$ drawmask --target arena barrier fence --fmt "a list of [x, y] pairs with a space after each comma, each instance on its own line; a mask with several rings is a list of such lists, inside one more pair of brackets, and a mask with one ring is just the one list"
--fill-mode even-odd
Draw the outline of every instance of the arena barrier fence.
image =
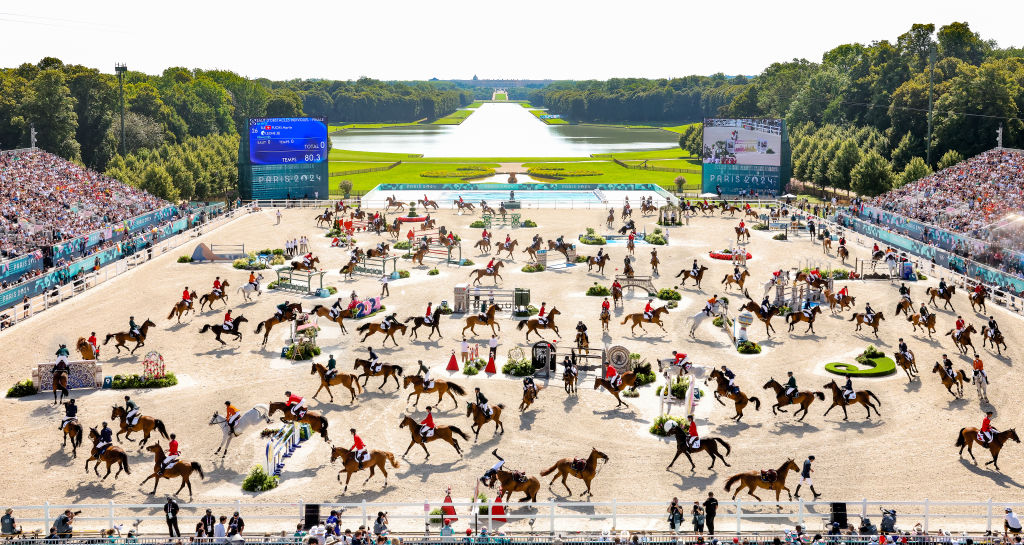
[[[1019, 513], [1024, 507], [1024, 502], [978, 501], [879, 501], [866, 499], [828, 502], [794, 501], [765, 502], [722, 499], [715, 520], [716, 530], [723, 535], [774, 533], [800, 526], [808, 533], [825, 533], [836, 513], [844, 513], [850, 526], [857, 527], [862, 517], [868, 517], [876, 527], [881, 521], [881, 509], [895, 509], [898, 513], [897, 528], [908, 532], [919, 526], [921, 532], [944, 530], [958, 533], [967, 532], [1002, 531], [1003, 507], [1010, 507]], [[549, 536], [569, 532], [598, 532], [610, 530], [668, 531], [667, 514], [668, 501], [652, 502], [612, 501], [603, 502], [548, 501], [529, 504], [459, 501], [449, 504], [455, 509], [458, 528], [496, 528], [502, 518], [508, 519], [502, 529], [513, 534]], [[191, 523], [201, 517], [208, 507], [216, 517], [238, 511], [246, 523], [246, 532], [292, 531], [297, 522], [305, 520], [308, 509], [318, 510], [321, 520], [332, 510], [339, 511], [339, 527], [356, 529], [359, 525], [372, 525], [378, 511], [387, 512], [391, 532], [423, 534], [424, 530], [432, 534], [440, 528], [440, 501], [400, 502], [320, 503], [306, 502], [301, 499], [290, 503], [257, 503], [237, 501], [228, 503], [180, 503], [179, 519]], [[142, 504], [109, 503], [75, 504], [12, 505], [16, 519], [28, 531], [45, 531], [65, 509], [83, 512], [74, 519], [76, 531], [95, 531], [141, 520], [141, 532], [163, 532], [165, 516], [162, 503]], [[492, 515], [495, 504], [503, 506], [506, 514]]]

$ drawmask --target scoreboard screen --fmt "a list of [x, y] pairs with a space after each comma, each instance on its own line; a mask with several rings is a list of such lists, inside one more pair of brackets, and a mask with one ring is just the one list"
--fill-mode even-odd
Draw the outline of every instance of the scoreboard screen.
[[249, 123], [249, 148], [250, 162], [254, 165], [270, 165], [324, 163], [328, 156], [327, 138], [328, 134], [326, 119], [322, 118], [302, 117], [304, 118], [250, 118]]

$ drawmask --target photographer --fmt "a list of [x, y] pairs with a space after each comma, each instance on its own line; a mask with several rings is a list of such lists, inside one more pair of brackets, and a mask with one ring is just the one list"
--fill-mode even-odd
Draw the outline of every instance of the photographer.
[[388, 525], [387, 527], [388, 520], [386, 512], [379, 512], [373, 526], [373, 533], [378, 536], [385, 535], [388, 531]]
[[678, 531], [681, 529], [681, 522], [683, 518], [683, 513], [679, 505], [678, 498], [674, 497], [673, 498], [668, 508], [668, 520], [670, 527], [670, 529]]
[[81, 511], [72, 512], [71, 510], [65, 510], [56, 520], [54, 525], [57, 535], [63, 538], [70, 538], [73, 531], [73, 521], [75, 516], [81, 513]]

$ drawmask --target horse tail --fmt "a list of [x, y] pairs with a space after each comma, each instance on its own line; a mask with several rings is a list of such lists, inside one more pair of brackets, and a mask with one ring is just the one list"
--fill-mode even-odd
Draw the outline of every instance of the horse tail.
[[505, 408], [504, 404], [500, 403], [496, 406], [498, 406], [498, 408], [503, 410]]
[[457, 384], [452, 383], [448, 383], [448, 390], [460, 396], [465, 396], [466, 392], [464, 388]]
[[959, 373], [962, 379], [963, 380], [969, 382], [970, 380], [965, 371], [961, 369], [960, 371], [959, 369]]
[[758, 397], [748, 397], [749, 401], [754, 403], [755, 405], [755, 410], [760, 410], [760, 407], [761, 403]]
[[449, 429], [452, 433], [457, 435], [461, 437], [465, 440], [468, 440], [468, 435], [467, 435], [459, 428], [455, 426], [449, 426]]
[[210, 325], [209, 324], [205, 324], [199, 331], [199, 333], [205, 333], [210, 327]]
[[880, 407], [882, 405], [880, 400], [874, 393], [869, 390], [865, 390], [865, 393], [876, 401]]
[[120, 454], [120, 458], [118, 462], [126, 474], [130, 474], [130, 471], [128, 463], [128, 456], [123, 450]]
[[528, 320], [522, 320], [518, 323], [517, 327], [517, 330], [521, 330], [525, 327]]
[[629, 319], [630, 315], [626, 315], [620, 325], [622, 325], [626, 324]]
[[191, 462], [190, 466], [192, 470], [198, 472], [201, 478], [201, 479], [205, 479], [205, 476], [199, 462]]
[[365, 323], [357, 328], [358, 333], [359, 332], [364, 332], [368, 330], [371, 324], [369, 323]]
[[255, 331], [255, 335], [256, 334], [260, 333], [264, 325], [264, 322], [260, 322], [257, 327]]
[[109, 341], [109, 340], [115, 336], [115, 334], [108, 334], [105, 339], [103, 343], [105, 346]]
[[715, 437], [714, 441], [721, 444], [722, 445], [726, 448], [726, 455], [732, 454], [731, 453], [731, 446], [726, 441], [721, 438]]
[[736, 482], [741, 480], [741, 476], [742, 475], [738, 474], [733, 476], [728, 479], [725, 485], [725, 491], [730, 491], [730, 487]]
[[849, 322], [852, 322], [856, 320], [860, 313], [853, 313]]
[[540, 473], [541, 476], [546, 476], [550, 474], [556, 470], [558, 468], [559, 462], [556, 462], [554, 465]]
[[398, 376], [402, 376], [403, 372], [403, 368], [399, 366], [395, 366], [395, 371]]
[[961, 428], [959, 432], [958, 431], [957, 439], [955, 443], [956, 448], [957, 447], [961, 447], [965, 446], [964, 432], [966, 428]]
[[393, 453], [389, 452], [385, 453], [386, 457], [395, 469], [396, 468], [400, 467], [393, 454]]
[[73, 439], [76, 448], [81, 446], [83, 441], [84, 431], [83, 427], [79, 424], [76, 424], [77, 431], [76, 435]]
[[171, 319], [173, 316], [175, 312], [177, 309], [176, 305], [175, 307], [172, 307], [172, 309], [167, 317], [167, 319]]
[[816, 391], [812, 394], [820, 400], [823, 401], [825, 400], [825, 397], [823, 393], [819, 391]]

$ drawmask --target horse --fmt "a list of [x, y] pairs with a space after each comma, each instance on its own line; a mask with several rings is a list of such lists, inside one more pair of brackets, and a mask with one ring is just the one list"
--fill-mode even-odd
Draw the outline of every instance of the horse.
[[541, 239], [537, 238], [530, 246], [528, 246], [524, 249], [524, 253], [527, 253], [530, 257], [531, 261], [536, 261], [537, 257], [536, 253], [541, 249]]
[[837, 250], [837, 254], [841, 260], [841, 262], [845, 264], [846, 261], [849, 257], [849, 251], [845, 245], [840, 245]]
[[304, 423], [309, 425], [313, 432], [319, 433], [325, 442], [330, 442], [328, 431], [329, 423], [325, 417], [317, 411], [307, 410], [300, 417], [292, 412], [288, 404], [284, 402], [270, 402], [269, 416], [273, 416], [275, 412], [279, 411], [283, 413], [281, 420], [283, 422], [291, 422]]
[[227, 306], [227, 302], [228, 298], [227, 289], [230, 285], [229, 281], [226, 278], [221, 284], [220, 293], [218, 294], [213, 291], [202, 296], [199, 300], [201, 306], [200, 311], [201, 312], [205, 310], [204, 308], [206, 304], [210, 304], [212, 311], [214, 302], [220, 300]]
[[127, 475], [131, 474], [128, 463], [128, 457], [124, 450], [114, 445], [108, 445], [101, 454], [96, 447], [100, 439], [100, 435], [96, 428], [90, 428], [89, 437], [93, 441], [93, 446], [90, 455], [85, 464], [85, 471], [88, 472], [88, 465], [90, 461], [95, 461], [94, 468], [95, 475], [99, 476], [98, 469], [99, 463], [102, 462], [106, 463], [107, 473], [102, 477], [103, 481], [110, 473], [112, 465], [118, 465], [118, 470], [114, 476], [115, 480], [123, 470]]
[[130, 332], [125, 332], [111, 333], [106, 336], [103, 345], [106, 345], [112, 338], [116, 340], [115, 347], [119, 355], [122, 346], [127, 350], [126, 342], [134, 339], [137, 345], [128, 352], [132, 355], [135, 350], [145, 345], [145, 338], [150, 327], [155, 327], [155, 323], [148, 319], [146, 319], [139, 329], [138, 337], [132, 336]]
[[994, 331], [990, 330], [987, 325], [983, 325], [980, 333], [983, 343], [983, 349], [986, 345], [986, 343], [990, 343], [992, 347], [997, 348], [998, 355], [1001, 355], [1001, 351], [1000, 344], [1002, 348], [1008, 348], [1001, 331], [998, 330]]
[[927, 320], [922, 320], [919, 313], [908, 316], [907, 321], [912, 323], [914, 333], [920, 325], [922, 330], [927, 331], [930, 338], [936, 331], [936, 318], [935, 314], [929, 314]]
[[397, 200], [396, 198], [390, 196], [386, 198], [386, 203], [385, 212], [389, 211], [392, 208], [396, 208], [396, 211], [403, 211], [405, 208], [405, 203]]
[[648, 204], [646, 201], [641, 204], [641, 215], [644, 216], [648, 215], [648, 212], [652, 214], [657, 212], [658, 208], [652, 204]]
[[549, 251], [553, 250], [563, 254], [568, 261], [568, 252], [571, 248], [571, 245], [565, 242], [561, 242], [549, 240], [547, 242]]
[[245, 302], [250, 302], [251, 300], [250, 293], [255, 291], [260, 297], [262, 294], [262, 290], [260, 286], [264, 278], [261, 273], [256, 276], [256, 285], [247, 282], [238, 288], [237, 292], [241, 294]]
[[93, 346], [84, 337], [79, 337], [76, 343], [76, 348], [80, 353], [83, 360], [94, 360], [98, 359], [98, 350], [94, 350]]
[[738, 226], [734, 228], [736, 235], [736, 241], [738, 245], [743, 237], [745, 237], [747, 242], [751, 241], [750, 240], [750, 233], [748, 228], [744, 227], [742, 228]]
[[[591, 497], [591, 483], [598, 473], [597, 460], [603, 460], [606, 464], [610, 457], [593, 447], [591, 453], [585, 461], [577, 459], [565, 458], [556, 461], [554, 465], [540, 473], [541, 477], [556, 473], [549, 484], [549, 489], [559, 477], [571, 497], [573, 494], [566, 481], [568, 475], [581, 479], [586, 486], [585, 494]], [[581, 492], [581, 496], [585, 493]]]
[[382, 343], [382, 348], [386, 343], [387, 338], [391, 338], [395, 346], [399, 346], [394, 336], [396, 332], [400, 330], [404, 336], [408, 327], [399, 321], [390, 321], [386, 329], [382, 327], [380, 322], [372, 321], [359, 326], [356, 331], [359, 333], [364, 333], [364, 337], [359, 342], [364, 342], [370, 336], [378, 332], [384, 334], [384, 340]]
[[[720, 300], [715, 302], [709, 314], [703, 310], [687, 318], [686, 323], [693, 323], [689, 331], [690, 338], [695, 338], [695, 332], [701, 323], [712, 316], [724, 316], [727, 312], [727, 305], [722, 301]], [[721, 312], [719, 312], [719, 307], [723, 308]]]
[[344, 279], [351, 280], [354, 278], [354, 274], [358, 265], [358, 260], [352, 260], [344, 265], [339, 269], [339, 273], [343, 276]]
[[369, 361], [356, 357], [353, 368], [357, 370], [362, 368], [362, 373], [358, 376], [363, 379], [364, 389], [370, 377], [377, 376], [383, 376], [384, 380], [378, 388], [381, 391], [386, 384], [389, 378], [394, 378], [397, 388], [401, 389], [401, 384], [398, 377], [403, 374], [403, 368], [397, 365], [382, 363], [380, 365], [380, 371], [373, 372]]
[[407, 396], [407, 403], [414, 394], [416, 399], [413, 405], [418, 405], [421, 394], [435, 392], [438, 394], [437, 407], [441, 403], [445, 394], [450, 397], [457, 408], [458, 402], [454, 395], [464, 396], [466, 392], [464, 388], [457, 384], [440, 379], [433, 380], [433, 385], [429, 388], [425, 388], [423, 377], [416, 375], [405, 376], [403, 380], [403, 389], [408, 389], [411, 384], [414, 391]]
[[480, 248], [483, 254], [489, 254], [491, 251], [491, 243], [489, 238], [483, 238], [474, 244], [474, 248]]
[[257, 425], [270, 424], [269, 411], [268, 405], [262, 404], [258, 404], [244, 413], [239, 414], [235, 421], [234, 428], [234, 433], [231, 433], [231, 427], [228, 423], [227, 418], [216, 412], [212, 415], [208, 425], [220, 425], [222, 433], [222, 439], [214, 454], [215, 456], [220, 452], [222, 458], [226, 457], [229, 446], [234, 437], [250, 427]]
[[611, 316], [610, 311], [606, 309], [602, 309], [600, 314], [599, 319], [601, 323], [603, 332], [609, 332], [610, 330], [609, 328]]
[[852, 309], [855, 305], [855, 297], [847, 295], [840, 296], [835, 294], [830, 289], [825, 289], [823, 293], [829, 304], [830, 310], [833, 314], [837, 314], [836, 307], [839, 307], [839, 312], [845, 311], [847, 307]]
[[976, 312], [979, 307], [982, 312], [987, 312], [986, 303], [987, 291], [983, 291], [979, 292], [974, 292], [970, 293], [968, 297], [970, 302], [972, 306], [972, 310]]
[[320, 227], [321, 225], [325, 223], [330, 226], [332, 222], [333, 215], [331, 211], [328, 210], [323, 213], [316, 216], [315, 219], [316, 223], [316, 227]]
[[804, 311], [791, 312], [787, 314], [785, 318], [787, 323], [789, 326], [789, 332], [792, 333], [796, 324], [802, 322], [808, 322], [808, 327], [805, 333], [810, 332], [816, 334], [813, 329], [813, 324], [816, 316], [821, 313], [821, 309], [820, 305], [814, 307], [808, 311], [809, 315]]
[[[970, 380], [966, 374], [962, 369], [954, 372], [954, 376], [950, 377], [941, 366], [939, 362], [936, 362], [932, 370], [933, 373], [938, 373], [941, 383], [946, 387], [948, 392], [956, 398], [963, 398], [963, 384]], [[957, 392], [953, 391], [953, 386], [956, 386]]]
[[987, 395], [987, 387], [989, 383], [987, 376], [982, 370], [974, 370], [971, 382], [975, 384], [980, 402], [981, 401], [987, 403], [989, 402]]
[[172, 465], [161, 472], [166, 456], [162, 448], [158, 442], [146, 448], [146, 449], [154, 454], [154, 471], [140, 483], [140, 486], [152, 478], [155, 478], [153, 491], [149, 494], [155, 495], [160, 478], [169, 479], [176, 477], [181, 477], [182, 483], [178, 490], [173, 494], [176, 495], [187, 486], [189, 493], [190, 502], [192, 498], [192, 490], [190, 479], [193, 472], [198, 472], [200, 478], [206, 479], [201, 466], [198, 462], [189, 462], [182, 460], [177, 461]]
[[693, 274], [692, 270], [683, 269], [674, 277], [677, 278], [683, 277], [680, 283], [681, 286], [685, 285], [685, 281], [691, 278], [695, 280], [697, 289], [701, 289], [700, 285], [703, 275], [709, 268], [705, 266], [700, 266], [696, 275]]
[[439, 209], [438, 203], [436, 201], [427, 199], [425, 200], [422, 199], [417, 201], [425, 210], [432, 206], [435, 211]]
[[[999, 452], [1008, 439], [1018, 443], [1021, 442], [1014, 428], [1012, 428], [1001, 432], [994, 433], [992, 441], [987, 446], [993, 458], [991, 461], [985, 463], [985, 465], [993, 464], [996, 470], [999, 470], [997, 462]], [[973, 444], [977, 442], [978, 429], [973, 427], [967, 427], [960, 430], [955, 446], [960, 447], [960, 453], [961, 458], [965, 446], [974, 463], [978, 462], [972, 452]]]
[[733, 205], [729, 205], [723, 201], [720, 205], [720, 214], [723, 215], [727, 212], [730, 212], [730, 217], [734, 217], [735, 213], [741, 211], [740, 208]]
[[385, 257], [389, 254], [390, 248], [390, 243], [382, 243], [380, 251], [375, 247], [367, 249], [365, 253], [366, 258], [376, 258]]
[[908, 381], [912, 381], [916, 378], [919, 378], [919, 373], [913, 352], [908, 350], [910, 354], [909, 358], [901, 352], [897, 351], [894, 356], [895, 363], [904, 370], [908, 377]]
[[951, 311], [956, 312], [951, 302], [952, 295], [954, 295], [956, 286], [948, 286], [946, 291], [940, 295], [938, 288], [931, 287], [926, 289], [926, 293], [929, 297], [929, 303], [937, 307], [939, 306], [935, 303], [936, 298], [940, 299], [944, 301], [943, 309], [948, 306]]
[[869, 390], [855, 391], [855, 397], [849, 400], [834, 379], [823, 386], [831, 391], [833, 396], [832, 403], [823, 416], [826, 416], [835, 406], [839, 406], [843, 409], [844, 415], [844, 420], [848, 420], [848, 415], [846, 406], [852, 404], [859, 404], [865, 407], [867, 414], [866, 418], [870, 418], [871, 410], [874, 409], [877, 416], [881, 417], [878, 409], [871, 400], [872, 397], [880, 406], [882, 402]]
[[291, 262], [291, 268], [296, 271], [316, 271], [317, 269], [316, 264], [320, 262], [319, 258], [314, 255], [307, 266], [304, 261], [295, 260]]
[[403, 322], [407, 324], [411, 321], [413, 321], [413, 325], [410, 334], [411, 338], [418, 340], [417, 331], [420, 327], [429, 326], [428, 341], [434, 333], [438, 333], [439, 339], [443, 338], [439, 330], [441, 310], [439, 306], [434, 310], [430, 319], [430, 323], [428, 324], [424, 316], [413, 316], [408, 318]]
[[177, 314], [177, 322], [180, 323], [180, 320], [183, 315], [194, 310], [191, 301], [194, 301], [198, 296], [195, 290], [190, 291], [191, 302], [187, 302], [183, 300], [179, 300], [174, 306], [167, 317], [168, 320]]
[[353, 319], [353, 313], [352, 309], [347, 309], [341, 310], [337, 317], [331, 317], [331, 310], [324, 305], [318, 304], [311, 309], [310, 313], [318, 316], [327, 318], [330, 321], [337, 323], [340, 327], [342, 334], [347, 333], [347, 330], [344, 325], [344, 319]]
[[737, 284], [740, 290], [743, 289], [746, 278], [750, 276], [749, 271], [745, 270], [741, 272], [741, 273], [738, 279], [736, 278], [734, 274], [726, 274], [721, 283], [725, 285], [725, 289], [729, 289], [733, 283]]
[[453, 446], [461, 458], [463, 453], [457, 439], [455, 437], [456, 435], [468, 441], [468, 435], [456, 426], [436, 426], [433, 431], [433, 434], [424, 438], [420, 433], [420, 424], [408, 416], [404, 416], [400, 424], [400, 428], [408, 427], [411, 434], [411, 440], [409, 445], [402, 457], [406, 456], [413, 445], [419, 444], [426, 454], [426, 459], [429, 459], [430, 453], [426, 448], [425, 444], [437, 440], [442, 440]]
[[750, 217], [754, 219], [759, 221], [760, 217], [756, 211], [752, 208], [745, 208], [744, 213], [744, 218]]
[[804, 281], [811, 287], [817, 290], [821, 290], [827, 287], [827, 280], [824, 278], [817, 278], [806, 272], [798, 272], [796, 278], [796, 282]]
[[524, 387], [523, 392], [523, 397], [519, 409], [523, 413], [538, 397], [540, 388], [535, 385], [532, 387]]
[[[52, 377], [52, 388], [54, 399], [54, 404], [55, 406], [63, 402], [65, 397], [70, 398], [70, 392], [68, 388], [68, 375], [67, 371], [59, 371], [61, 372], [54, 373]], [[59, 402], [58, 401], [57, 393], [59, 390], [61, 394]]]
[[635, 313], [626, 315], [620, 325], [623, 325], [632, 319], [631, 334], [635, 333], [635, 328], [639, 325], [644, 332], [647, 330], [642, 325], [644, 322], [658, 324], [665, 332], [664, 324], [660, 318], [661, 314], [667, 314], [669, 310], [666, 305], [653, 309], [650, 318], [647, 318], [643, 312]]
[[325, 366], [318, 363], [312, 362], [310, 375], [319, 374], [320, 385], [312, 397], [314, 400], [321, 390], [325, 388], [330, 397], [330, 401], [333, 402], [333, 395], [330, 389], [332, 385], [341, 385], [350, 391], [351, 398], [350, 403], [354, 403], [357, 395], [363, 392], [356, 375], [338, 372], [331, 378], [327, 379], [327, 370]]
[[500, 420], [501, 413], [505, 406], [500, 403], [491, 408], [491, 414], [485, 415], [483, 411], [477, 403], [473, 402], [467, 402], [467, 406], [466, 417], [472, 417], [473, 422], [471, 429], [475, 435], [474, 442], [476, 442], [483, 425], [492, 420], [495, 424], [495, 433], [505, 434], [503, 424]]
[[386, 469], [386, 463], [390, 462], [393, 468], [400, 468], [399, 464], [391, 452], [375, 450], [367, 450], [368, 458], [361, 464], [351, 455], [351, 451], [343, 447], [331, 446], [331, 464], [339, 458], [343, 458], [342, 467], [338, 474], [338, 481], [341, 482], [341, 474], [345, 472], [346, 478], [343, 493], [347, 491], [348, 485], [353, 474], [364, 469], [369, 469], [370, 473], [365, 481], [364, 486], [374, 475], [378, 468], [384, 477], [384, 488], [387, 488], [388, 473]]
[[258, 334], [264, 330], [264, 337], [261, 346], [265, 347], [268, 341], [270, 331], [275, 325], [294, 320], [297, 313], [302, 313], [301, 303], [291, 303], [282, 314], [275, 314], [270, 318], [259, 323], [253, 334]]
[[70, 436], [72, 449], [72, 457], [73, 459], [77, 457], [77, 447], [81, 446], [83, 440], [84, 432], [83, 428], [76, 418], [69, 421], [64, 425], [61, 431], [63, 438], [62, 449], [67, 446], [68, 439]]
[[899, 316], [901, 313], [909, 318], [913, 309], [913, 303], [910, 299], [906, 298], [902, 298], [897, 304], [895, 312], [895, 316]]
[[500, 325], [495, 319], [495, 315], [499, 308], [497, 304], [491, 304], [483, 315], [482, 317], [476, 314], [468, 316], [464, 319], [466, 324], [461, 332], [464, 334], [466, 329], [470, 329], [471, 333], [475, 336], [475, 326], [480, 325], [491, 326], [493, 335], [496, 335], [495, 326], [497, 326], [497, 331], [501, 330]]
[[634, 239], [630, 238], [628, 239], [627, 240], [627, 246], [626, 246], [628, 254], [631, 256], [635, 254], [635, 244]]
[[606, 264], [610, 259], [610, 255], [606, 254], [602, 254], [600, 258], [593, 256], [587, 258], [588, 272], [592, 271], [593, 267], [597, 267], [598, 271], [601, 275], [604, 275], [604, 268]]
[[503, 252], [507, 252], [510, 260], [515, 261], [513, 253], [514, 250], [518, 244], [518, 240], [511, 240], [510, 242], [506, 243], [502, 241], [497, 242], [496, 245], [497, 249], [496, 254], [500, 259], [500, 254]]
[[794, 417], [802, 412], [805, 414], [797, 420], [802, 422], [808, 413], [808, 408], [816, 397], [820, 400], [825, 401], [824, 393], [817, 391], [797, 391], [792, 398], [785, 394], [785, 388], [773, 378], [771, 378], [764, 384], [763, 389], [771, 389], [775, 391], [776, 395], [777, 403], [772, 406], [773, 414], [777, 414], [777, 412], [788, 412], [781, 408], [790, 404], [797, 404], [801, 407], [794, 413]]
[[760, 400], [756, 397], [749, 397], [737, 388], [735, 393], [729, 389], [729, 381], [721, 371], [717, 369], [713, 369], [708, 377], [704, 381], [706, 385], [710, 379], [714, 379], [718, 382], [714, 394], [716, 401], [725, 406], [721, 398], [724, 397], [734, 400], [736, 413], [735, 417], [731, 417], [734, 421], [739, 422], [743, 415], [743, 409], [752, 401], [755, 405], [755, 410], [760, 410]]
[[967, 354], [967, 348], [969, 345], [975, 356], [977, 356], [977, 352], [972, 342], [970, 337], [972, 333], [977, 333], [977, 331], [972, 324], [970, 324], [957, 336], [955, 329], [951, 329], [946, 335], [950, 336], [953, 340], [954, 344], [961, 353]]
[[616, 408], [623, 406], [628, 406], [628, 404], [622, 401], [620, 397], [620, 393], [627, 388], [635, 390], [635, 386], [636, 376], [635, 372], [626, 372], [621, 375], [621, 379], [618, 387], [614, 387], [609, 380], [601, 376], [595, 377], [594, 390], [596, 390], [603, 387], [616, 398], [617, 402]]
[[205, 324], [199, 331], [200, 334], [205, 333], [209, 330], [213, 333], [217, 341], [223, 345], [227, 345], [221, 338], [222, 334], [234, 335], [235, 340], [241, 341], [242, 337], [242, 333], [240, 329], [241, 324], [249, 321], [244, 316], [240, 315], [233, 319], [231, 329], [225, 330], [223, 327], [223, 323], [209, 324]]
[[565, 392], [569, 395], [578, 395], [577, 383], [579, 371], [574, 365], [570, 371], [563, 371], [563, 383]]
[[119, 421], [120, 428], [115, 437], [120, 443], [122, 434], [124, 434], [124, 438], [130, 441], [135, 441], [130, 438], [130, 433], [134, 431], [142, 431], [143, 437], [139, 443], [140, 449], [144, 446], [149, 439], [152, 432], [155, 430], [165, 439], [169, 439], [164, 423], [160, 420], [147, 416], [138, 416], [136, 423], [130, 426], [126, 419], [127, 413], [126, 408], [114, 405], [112, 408], [110, 419]]
[[539, 337], [543, 338], [539, 331], [545, 329], [551, 329], [555, 332], [556, 336], [560, 336], [558, 329], [555, 323], [555, 316], [560, 314], [557, 308], [553, 307], [546, 318], [546, 322], [542, 324], [539, 318], [535, 318], [519, 321], [516, 329], [521, 330], [526, 329], [526, 339], [528, 342], [530, 333], [536, 332]]
[[497, 216], [496, 212], [490, 205], [486, 204], [486, 201], [481, 201], [481, 214], [489, 214], [493, 216]]
[[823, 251], [826, 255], [830, 254], [831, 250], [832, 243], [831, 237], [822, 237], [822, 245]]
[[775, 491], [776, 495], [776, 501], [779, 502], [781, 491], [785, 490], [789, 495], [789, 502], [793, 499], [792, 493], [786, 485], [786, 480], [790, 471], [799, 472], [800, 469], [791, 457], [773, 472], [774, 477], [768, 477], [773, 473], [755, 470], [734, 475], [727, 480], [724, 490], [728, 492], [733, 484], [738, 482], [739, 485], [731, 498], [735, 500], [737, 495], [746, 487], [747, 493], [759, 501], [762, 500], [752, 492], [757, 488], [763, 488]]
[[585, 332], [581, 331], [577, 331], [574, 341], [576, 346], [576, 349], [582, 353], [589, 354], [589, 341]]
[[623, 291], [621, 287], [616, 287], [613, 285], [611, 289], [612, 296], [613, 300], [613, 304], [617, 306], [623, 304]]
[[660, 261], [657, 255], [657, 250], [652, 250], [651, 253], [650, 265], [652, 269], [652, 274], [660, 276], [658, 268]]
[[453, 201], [459, 212], [465, 209], [472, 213], [476, 210], [474, 206], [471, 202]]
[[476, 275], [472, 283], [473, 284], [479, 284], [482, 277], [493, 277], [495, 286], [497, 286], [499, 277], [503, 279], [500, 273], [500, 269], [504, 266], [504, 262], [498, 261], [491, 269], [483, 268], [471, 270], [470, 276]]
[[775, 305], [769, 305], [767, 313], [763, 313], [761, 306], [750, 299], [747, 303], [740, 307], [740, 310], [746, 310], [754, 314], [754, 316], [765, 324], [766, 328], [766, 334], [770, 336], [774, 329], [771, 323], [771, 319], [780, 313], [780, 308]]
[[527, 477], [522, 474], [522, 480], [518, 480], [517, 473], [501, 469], [496, 472], [494, 479], [500, 483], [499, 498], [500, 498], [502, 491], [505, 495], [505, 501], [509, 502], [513, 492], [522, 492], [526, 495], [518, 501], [522, 502], [531, 501], [537, 502], [537, 495], [541, 485], [538, 477]]
[[690, 447], [689, 442], [690, 437], [685, 429], [673, 420], [667, 420], [665, 424], [668, 428], [666, 431], [674, 436], [676, 441], [676, 453], [672, 460], [666, 468], [667, 472], [682, 453], [691, 464], [691, 471], [694, 471], [696, 466], [692, 459], [691, 455], [703, 451], [708, 453], [712, 461], [708, 469], [713, 469], [715, 463], [719, 458], [728, 468], [730, 465], [726, 460], [724, 455], [719, 451], [719, 445], [723, 446], [727, 455], [731, 454], [731, 447], [727, 442], [720, 438], [716, 437], [709, 437], [701, 439], [698, 447], [694, 448]]
[[860, 331], [863, 324], [873, 328], [873, 334], [877, 337], [877, 332], [880, 325], [880, 322], [884, 320], [884, 316], [883, 312], [879, 312], [874, 315], [872, 320], [868, 321], [866, 314], [862, 313], [854, 313], [849, 321], [850, 322], [857, 321], [855, 331]]
[[615, 213], [613, 209], [609, 209], [609, 213], [606, 219], [606, 226], [609, 230], [613, 229], [613, 225], [615, 220]]

